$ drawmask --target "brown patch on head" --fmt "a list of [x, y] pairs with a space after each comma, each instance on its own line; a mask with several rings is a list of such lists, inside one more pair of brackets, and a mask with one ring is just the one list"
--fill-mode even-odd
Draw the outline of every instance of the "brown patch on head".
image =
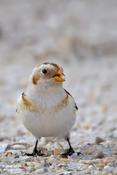
[[59, 68], [59, 67], [56, 63], [44, 62], [46, 63], [42, 63], [46, 65], [49, 64], [57, 68], [58, 70]]
[[32, 82], [35, 86], [40, 78], [39, 75], [35, 74], [35, 76], [34, 74], [32, 78]]

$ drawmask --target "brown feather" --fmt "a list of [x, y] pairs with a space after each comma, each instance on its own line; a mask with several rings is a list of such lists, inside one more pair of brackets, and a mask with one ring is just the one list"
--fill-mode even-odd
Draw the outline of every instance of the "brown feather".
[[59, 110], [63, 108], [68, 104], [68, 99], [69, 97], [66, 93], [66, 95], [58, 104], [54, 106], [54, 110], [57, 112]]
[[39, 75], [35, 74], [37, 75], [33, 75], [32, 80], [32, 82], [35, 86], [40, 78]]
[[21, 103], [20, 103], [22, 108], [25, 109], [27, 109], [34, 112], [37, 112], [38, 110], [35, 104], [23, 93], [21, 97]]

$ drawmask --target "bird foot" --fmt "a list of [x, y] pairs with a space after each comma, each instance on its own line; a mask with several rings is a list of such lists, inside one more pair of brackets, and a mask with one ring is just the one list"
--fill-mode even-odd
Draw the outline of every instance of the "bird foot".
[[72, 154], [76, 153], [78, 157], [79, 156], [83, 154], [80, 152], [76, 152], [72, 149], [74, 148], [70, 148], [68, 149], [63, 153], [60, 155], [64, 158], [68, 158], [67, 157], [72, 155]]
[[37, 151], [39, 150], [35, 150], [31, 153], [25, 153], [26, 156], [33, 156], [31, 157], [40, 156], [44, 156], [44, 155], [41, 150]]
[[72, 155], [72, 154], [76, 152], [72, 149], [74, 148], [70, 148], [68, 149], [63, 153], [60, 155], [64, 158], [68, 158], [67, 157]]

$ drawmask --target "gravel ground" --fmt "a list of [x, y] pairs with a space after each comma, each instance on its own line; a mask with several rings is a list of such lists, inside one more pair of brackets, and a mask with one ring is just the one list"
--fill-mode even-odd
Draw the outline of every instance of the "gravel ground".
[[[39, 174], [60, 175], [108, 175], [117, 175], [117, 97], [117, 83], [116, 79], [117, 75], [117, 25], [116, 21], [117, 17], [117, 2], [113, 0], [99, 1], [101, 0], [85, 0], [81, 1], [73, 0], [74, 1], [66, 0], [61, 1], [55, 0], [41, 0], [37, 1], [31, 0], [18, 1], [14, 0], [0, 0], [0, 174], [4, 175], [31, 174], [35, 175]], [[66, 77], [66, 81], [64, 86], [74, 97], [78, 105], [79, 109], [76, 123], [71, 133], [71, 141], [75, 150], [83, 153], [79, 155], [74, 155], [66, 159], [61, 157], [60, 153], [67, 147], [66, 143], [61, 139], [58, 143], [53, 140], [44, 145], [44, 139], [40, 143], [46, 156], [40, 157], [28, 157], [23, 154], [26, 152], [31, 152], [35, 139], [24, 127], [21, 122], [20, 118], [17, 117], [15, 112], [16, 108], [16, 102], [18, 97], [26, 87], [28, 77], [33, 67], [46, 60], [50, 60], [62, 65], [65, 71]]]

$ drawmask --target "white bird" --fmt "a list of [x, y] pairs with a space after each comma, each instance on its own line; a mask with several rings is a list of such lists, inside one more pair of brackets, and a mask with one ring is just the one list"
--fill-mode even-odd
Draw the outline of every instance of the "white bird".
[[65, 80], [65, 76], [63, 72], [63, 69], [58, 65], [54, 63], [51, 63], [47, 62], [35, 68], [34, 69], [29, 79], [29, 82], [26, 91], [19, 97], [17, 105], [17, 110], [18, 114], [22, 117], [25, 127], [35, 136], [36, 140], [35, 146], [32, 154], [26, 154], [30, 156], [39, 155], [41, 156], [42, 154], [41, 150], [37, 150], [38, 140], [42, 137], [50, 137], [63, 138], [68, 142], [69, 146], [69, 148], [63, 155], [67, 156], [68, 155], [72, 155], [74, 152], [69, 139], [70, 131], [74, 124], [76, 119], [76, 110], [78, 110], [78, 108], [75, 102], [73, 97], [70, 94], [70, 93], [63, 88], [63, 83]]

